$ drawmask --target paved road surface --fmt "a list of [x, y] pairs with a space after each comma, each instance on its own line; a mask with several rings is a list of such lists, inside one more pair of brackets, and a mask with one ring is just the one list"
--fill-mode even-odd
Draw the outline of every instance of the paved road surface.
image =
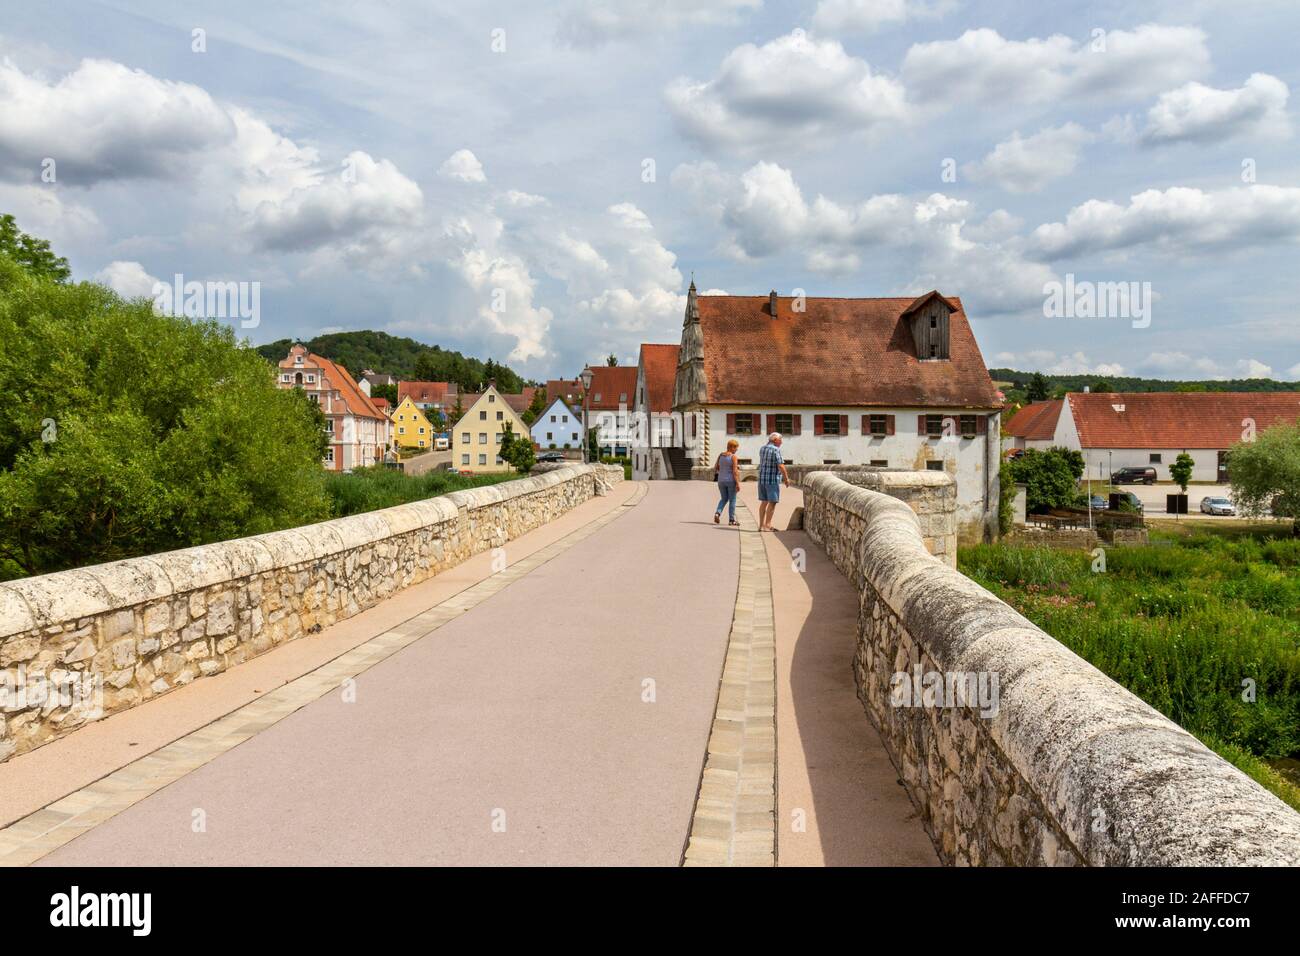
[[[644, 500], [607, 526], [444, 626], [358, 676], [353, 704], [332, 692], [43, 858], [50, 865], [202, 864], [677, 864], [689, 827], [736, 595], [738, 551], [735, 535], [710, 524], [714, 488], [706, 483], [656, 482]], [[642, 702], [645, 679], [654, 680], [655, 703]], [[206, 833], [192, 832], [196, 809], [203, 811]]]

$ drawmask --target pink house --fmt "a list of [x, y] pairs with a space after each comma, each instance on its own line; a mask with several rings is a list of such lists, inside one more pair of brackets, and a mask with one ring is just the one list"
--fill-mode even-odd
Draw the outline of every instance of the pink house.
[[302, 344], [295, 344], [285, 359], [278, 363], [278, 385], [282, 388], [300, 388], [322, 408], [331, 437], [331, 444], [323, 463], [328, 470], [343, 471], [381, 463], [385, 452], [391, 443], [391, 422], [361, 389], [345, 368], [310, 352]]

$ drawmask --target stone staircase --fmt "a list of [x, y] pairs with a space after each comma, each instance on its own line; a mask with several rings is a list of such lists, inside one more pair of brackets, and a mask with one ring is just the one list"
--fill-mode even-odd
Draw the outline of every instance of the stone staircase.
[[683, 447], [668, 447], [663, 450], [674, 480], [690, 480], [692, 463], [686, 456]]

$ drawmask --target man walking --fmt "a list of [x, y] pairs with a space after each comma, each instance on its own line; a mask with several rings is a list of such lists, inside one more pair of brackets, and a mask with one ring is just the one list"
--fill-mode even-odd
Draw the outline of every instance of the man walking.
[[759, 513], [759, 531], [773, 531], [772, 521], [776, 504], [779, 500], [781, 482], [788, 484], [788, 473], [780, 449], [782, 437], [779, 433], [774, 432], [769, 435], [769, 442], [760, 449], [758, 479]]

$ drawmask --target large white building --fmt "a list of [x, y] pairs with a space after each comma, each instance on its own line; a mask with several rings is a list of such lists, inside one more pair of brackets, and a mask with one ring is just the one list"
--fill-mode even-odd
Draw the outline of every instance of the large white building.
[[1192, 481], [1227, 481], [1227, 453], [1231, 446], [1279, 422], [1293, 422], [1300, 418], [1300, 392], [1243, 392], [1069, 393], [1061, 399], [1023, 406], [1007, 423], [1006, 448], [1044, 448], [1059, 446], [1082, 452], [1087, 476], [1103, 479], [1124, 467], [1155, 467], [1157, 480], [1170, 481], [1169, 467], [1184, 450], [1194, 459]]
[[310, 352], [301, 344], [294, 344], [286, 358], [279, 362], [278, 385], [282, 388], [300, 388], [321, 407], [332, 440], [323, 463], [328, 470], [344, 471], [380, 463], [392, 441], [391, 422], [342, 366]]
[[[997, 520], [1000, 404], [959, 299], [931, 292], [917, 298], [798, 298], [770, 296], [700, 296], [691, 283], [674, 377], [673, 412], [683, 416], [685, 453], [696, 465], [710, 465], [732, 437], [739, 442], [741, 464], [757, 462], [759, 450], [772, 430], [785, 436], [782, 452], [787, 462], [802, 465], [858, 465], [946, 471], [957, 481], [959, 533], [964, 540], [980, 540], [995, 533]], [[653, 472], [654, 459], [647, 458], [645, 472]]]

